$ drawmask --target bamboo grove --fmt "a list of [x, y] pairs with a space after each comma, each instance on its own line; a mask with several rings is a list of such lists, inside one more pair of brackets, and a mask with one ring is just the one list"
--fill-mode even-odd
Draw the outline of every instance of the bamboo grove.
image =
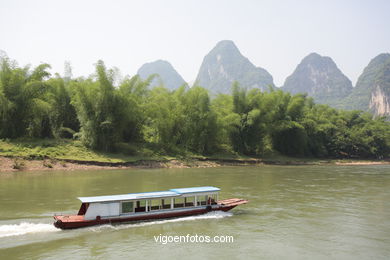
[[0, 139], [31, 138], [59, 138], [80, 139], [84, 145], [94, 150], [116, 152], [131, 150], [135, 146], [147, 146], [166, 154], [176, 154], [182, 151], [206, 155], [226, 152], [254, 156], [260, 156], [274, 152], [291, 156], [378, 158], [388, 157], [390, 153], [390, 123], [383, 118], [374, 118], [371, 114], [359, 111], [347, 111], [337, 110], [325, 105], [315, 104], [312, 99], [304, 95], [293, 95], [271, 88], [264, 92], [257, 89], [246, 90], [235, 83], [232, 87], [231, 95], [219, 95], [210, 97], [208, 91], [200, 86], [191, 87], [183, 86], [172, 92], [161, 86], [150, 88], [153, 76], [143, 81], [139, 76], [126, 77], [118, 82], [116, 69], [107, 69], [102, 61], [97, 61], [95, 74], [87, 78], [72, 78], [69, 65], [64, 76], [49, 74], [50, 65], [42, 64], [34, 68], [18, 66], [16, 62], [2, 56], [0, 71]]

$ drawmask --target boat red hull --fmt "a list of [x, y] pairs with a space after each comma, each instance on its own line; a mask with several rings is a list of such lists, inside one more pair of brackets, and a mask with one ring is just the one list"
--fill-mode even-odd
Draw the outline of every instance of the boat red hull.
[[187, 216], [204, 214], [213, 211], [228, 211], [237, 206], [231, 206], [227, 207], [209, 210], [203, 209], [187, 211], [163, 213], [159, 214], [138, 216], [133, 216], [117, 218], [101, 219], [88, 220], [78, 221], [63, 221], [55, 217], [56, 221], [54, 224], [55, 227], [62, 229], [72, 229], [93, 226], [97, 225], [110, 224], [124, 223], [136, 221], [142, 221], [159, 219], [163, 219], [179, 217]]
[[98, 217], [92, 220], [85, 220], [83, 216], [76, 215], [72, 216], [54, 216], [55, 221], [54, 226], [61, 229], [71, 229], [107, 224], [113, 224], [130, 222], [137, 221], [142, 221], [159, 219], [163, 219], [187, 216], [204, 214], [213, 211], [225, 211], [225, 212], [230, 210], [238, 205], [247, 203], [247, 200], [234, 201], [232, 204], [231, 200], [224, 200], [230, 203], [222, 204], [218, 203], [218, 207], [211, 207], [209, 206], [205, 208], [195, 209], [182, 210], [157, 213], [153, 214], [132, 215], [128, 217], [106, 218], [102, 218]]

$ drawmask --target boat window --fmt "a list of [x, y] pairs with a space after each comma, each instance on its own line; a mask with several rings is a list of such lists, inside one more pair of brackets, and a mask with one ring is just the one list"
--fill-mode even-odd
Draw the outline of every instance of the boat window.
[[151, 201], [151, 205], [150, 203], [151, 209], [152, 210], [159, 210], [161, 205], [161, 200], [159, 199], [156, 200], [156, 199], [152, 200]]
[[198, 196], [197, 198], [198, 202], [197, 200], [198, 205], [206, 205], [208, 195], [207, 197], [207, 195], [205, 196]]
[[129, 213], [133, 212], [133, 202], [131, 201], [129, 202], [122, 202], [122, 213]]
[[141, 200], [136, 202], [135, 212], [145, 212], [146, 206], [146, 200]]
[[175, 198], [174, 201], [174, 208], [177, 208], [184, 207], [184, 198]]
[[190, 207], [194, 206], [195, 198], [196, 197], [186, 197], [185, 200], [185, 205], [186, 207]]
[[206, 195], [206, 197], [207, 205], [211, 205], [213, 202], [213, 200], [212, 195]]
[[214, 204], [212, 205], [217, 204], [217, 194], [213, 194], [212, 196], [211, 194], [211, 204]]
[[165, 209], [170, 209], [171, 207], [171, 198], [165, 198], [167, 199], [162, 199], [162, 208]]

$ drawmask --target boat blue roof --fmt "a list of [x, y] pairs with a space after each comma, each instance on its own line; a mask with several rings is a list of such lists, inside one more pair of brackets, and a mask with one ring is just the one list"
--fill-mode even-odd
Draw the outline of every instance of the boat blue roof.
[[215, 187], [207, 186], [209, 187], [198, 187], [186, 188], [172, 189], [168, 191], [149, 192], [139, 193], [134, 193], [118, 195], [99, 196], [89, 197], [77, 197], [83, 203], [105, 202], [116, 201], [134, 200], [143, 199], [156, 198], [175, 197], [179, 196], [183, 194], [193, 193], [214, 192], [221, 190]]
[[171, 189], [169, 190], [175, 192], [179, 194], [198, 193], [215, 192], [220, 191], [220, 189], [216, 187], [208, 186], [204, 187], [199, 187], [183, 188]]
[[171, 191], [161, 191], [159, 192], [152, 192], [138, 193], [134, 193], [118, 195], [101, 196], [89, 197], [78, 197], [79, 200], [83, 203], [101, 202], [116, 201], [129, 200], [133, 200], [149, 198], [158, 198], [171, 197], [178, 196], [180, 195], [176, 193]]

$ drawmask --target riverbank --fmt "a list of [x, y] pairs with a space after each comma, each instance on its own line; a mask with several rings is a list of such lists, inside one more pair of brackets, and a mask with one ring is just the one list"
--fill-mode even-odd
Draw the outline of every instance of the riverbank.
[[227, 166], [245, 166], [268, 165], [337, 165], [341, 166], [362, 165], [381, 165], [390, 164], [390, 161], [362, 161], [340, 160], [312, 160], [308, 161], [296, 160], [284, 160], [258, 159], [254, 158], [250, 159], [196, 159], [189, 159], [156, 160], [141, 160], [132, 162], [116, 163], [104, 163], [97, 161], [82, 161], [63, 159], [64, 160], [51, 159], [35, 160], [29, 159], [25, 159], [18, 157], [8, 157], [0, 156], [0, 172], [38, 171], [51, 171], [59, 170], [64, 171], [87, 170], [112, 169], [151, 168], [205, 168]]
[[265, 165], [363, 165], [390, 164], [390, 160], [343, 160], [327, 159], [305, 158], [298, 158], [274, 155], [263, 158], [253, 158], [246, 156], [231, 154], [221, 154], [208, 157], [191, 154], [181, 154], [177, 156], [162, 155], [142, 147], [136, 151], [117, 153], [104, 153], [91, 150], [83, 146], [79, 141], [71, 140], [27, 140], [23, 139], [10, 141], [0, 140], [0, 172], [60, 170], [64, 171], [83, 170], [110, 169], [143, 168], [192, 168], [230, 166]]

